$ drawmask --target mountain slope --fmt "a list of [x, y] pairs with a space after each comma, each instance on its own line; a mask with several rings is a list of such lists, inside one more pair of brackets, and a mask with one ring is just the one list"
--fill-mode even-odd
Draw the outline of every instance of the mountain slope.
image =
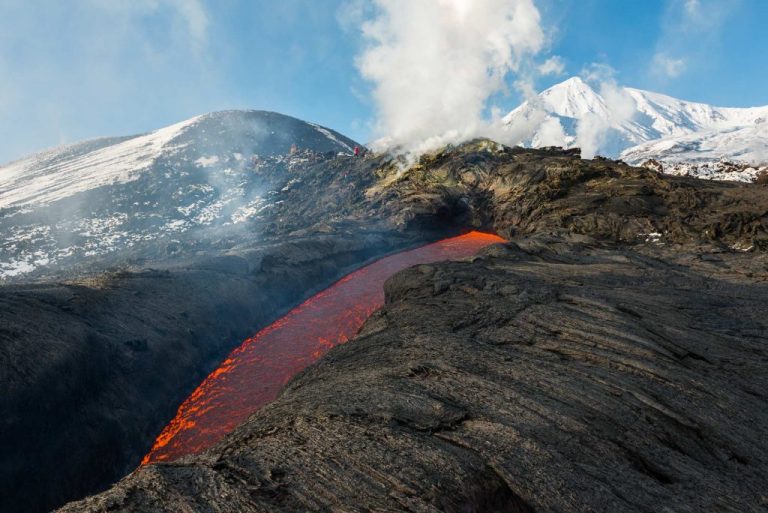
[[222, 159], [240, 156], [287, 154], [292, 144], [316, 151], [351, 151], [356, 143], [331, 130], [274, 113], [254, 111], [222, 111], [192, 118], [149, 133], [133, 137], [96, 139], [48, 150], [0, 167], [0, 208], [48, 204], [84, 191], [105, 185], [133, 181], [164, 158], [175, 157], [177, 165], [188, 161], [198, 154], [201, 160], [197, 164], [208, 165]]
[[[705, 132], [726, 131], [739, 127], [754, 127], [763, 124], [768, 117], [768, 106], [752, 108], [724, 108], [680, 100], [661, 94], [630, 88], [623, 88], [605, 84], [597, 91], [582, 79], [575, 77], [551, 87], [505, 116], [504, 121], [515, 133], [521, 134], [524, 145], [535, 147], [554, 145], [568, 147], [580, 146], [587, 157], [597, 154], [614, 158], [627, 149], [647, 142]], [[728, 147], [724, 145], [720, 153], [728, 155]], [[765, 148], [763, 140], [758, 139], [759, 148]], [[756, 142], [752, 138], [745, 143]]]
[[663, 138], [638, 145], [622, 152], [621, 158], [627, 162], [636, 165], [646, 165], [668, 174], [679, 175], [690, 175], [700, 178], [752, 182], [768, 172], [768, 122], [763, 121], [751, 126], [731, 127]]
[[[137, 463], [184, 398], [230, 349], [302, 298], [366, 259], [429, 239], [431, 231], [476, 228], [496, 231], [508, 238], [534, 234], [569, 234], [580, 241], [599, 240], [611, 247], [679, 248], [686, 244], [694, 252], [681, 258], [706, 265], [705, 282], [721, 291], [715, 278], [722, 260], [730, 261], [737, 272], [752, 272], [753, 265], [762, 274], [768, 243], [768, 188], [667, 177], [612, 161], [579, 159], [577, 152], [508, 148], [489, 141], [478, 141], [422, 157], [419, 164], [406, 170], [386, 156], [324, 158], [316, 162], [277, 165], [280, 154], [257, 171], [275, 177], [266, 183], [275, 198], [264, 220], [207, 244], [185, 246], [160, 266], [155, 260], [115, 272], [75, 279], [0, 287], [0, 455], [0, 511], [43, 511], [64, 500], [93, 492]], [[460, 294], [469, 301], [448, 308], [460, 317], [439, 317], [470, 336], [484, 325], [524, 339], [487, 339], [492, 347], [529, 347], [530, 325], [508, 326], [496, 313], [515, 311], [496, 293], [518, 295], [524, 315], [539, 315], [541, 283], [486, 288], [483, 270], [467, 284], [439, 279], [428, 288], [439, 296], [426, 302], [438, 306], [447, 292]], [[646, 256], [610, 253], [593, 257], [614, 267], [591, 267], [581, 279], [553, 261], [551, 269], [566, 309], [571, 309], [570, 292], [583, 293], [589, 311], [607, 312], [646, 311], [629, 295], [608, 310], [596, 298], [601, 290], [620, 291], [636, 279], [621, 280], [623, 262], [649, 261]], [[684, 280], [677, 264], [658, 282], [649, 282], [644, 268], [638, 271], [639, 281], [655, 299], [661, 283], [691, 292], [711, 322], [711, 305], [731, 304], [743, 316], [760, 316], [740, 307], [741, 293], [715, 301], [702, 291], [701, 281]], [[729, 323], [714, 326], [689, 319], [688, 332], [696, 341], [718, 326], [747, 345]], [[374, 416], [372, 422], [391, 426], [416, 418], [398, 408], [393, 417]], [[224, 493], [218, 493], [214, 510], [246, 510]], [[179, 494], [142, 511], [181, 510]], [[473, 394], [478, 381], [463, 371], [454, 383]], [[586, 433], [634, 416], [613, 417], [610, 410], [603, 421], [588, 424]], [[335, 386], [333, 380], [326, 380], [334, 400], [361, 387]], [[440, 348], [427, 348], [436, 362], [449, 339], [436, 331]], [[620, 354], [605, 369], [626, 368], [631, 355]], [[322, 438], [343, 452], [353, 438]], [[360, 419], [353, 401], [338, 422]], [[410, 359], [411, 352], [386, 343], [378, 346]], [[338, 469], [330, 474], [347, 483], [359, 479]], [[595, 286], [590, 274], [613, 280], [588, 291], [583, 286]], [[475, 302], [476, 289], [485, 291], [495, 303]], [[668, 308], [656, 299], [650, 303], [659, 312], [692, 310]], [[702, 363], [681, 346], [679, 354], [685, 362]], [[370, 455], [368, 441], [358, 439], [358, 454]], [[430, 321], [433, 311], [413, 310], [415, 317]], [[658, 431], [641, 439], [663, 440], [664, 423]], [[541, 331], [548, 336], [563, 331], [553, 323]], [[645, 349], [647, 337], [641, 330], [633, 340]], [[598, 245], [587, 243], [577, 251], [591, 255]], [[545, 462], [529, 475], [550, 475]], [[531, 254], [544, 257], [542, 244], [532, 244]], [[327, 458], [312, 458], [311, 465], [335, 461], [327, 452]], [[495, 350], [490, 353], [492, 366], [504, 361]], [[419, 365], [414, 365], [414, 377], [429, 376]], [[474, 312], [487, 313], [493, 318], [473, 320]], [[569, 384], [553, 383], [555, 389], [569, 391]], [[667, 325], [663, 319], [649, 319], [650, 325]], [[625, 333], [624, 325], [613, 325], [613, 333]], [[587, 344], [594, 352], [606, 349], [601, 345]], [[403, 337], [420, 345], [426, 338]], [[273, 488], [258, 488], [274, 499]], [[542, 242], [556, 252], [561, 244]], [[607, 325], [588, 319], [587, 327]], [[225, 232], [225, 226], [212, 226], [212, 232]], [[386, 493], [392, 487], [377, 487], [375, 493]], [[375, 475], [389, 475], [386, 464]], [[374, 396], [364, 404], [383, 404]], [[387, 368], [374, 358], [375, 369]], [[349, 500], [350, 508], [366, 505]], [[566, 397], [552, 401], [570, 405]], [[450, 488], [442, 495], [458, 497]], [[279, 479], [278, 468], [268, 474]], [[561, 376], [573, 376], [569, 368]]]
[[[274, 205], [286, 174], [291, 166], [323, 154], [351, 153], [355, 142], [329, 129], [275, 113], [256, 111], [224, 111], [196, 117], [147, 134], [132, 137], [99, 139], [52, 149], [0, 167], [0, 228], [6, 236], [0, 242], [0, 280], [26, 275], [40, 268], [69, 268], [111, 255], [128, 254], [133, 258], [143, 258], [158, 251], [156, 242], [177, 244], [185, 239], [204, 239], [211, 228], [232, 230], [242, 223], [258, 222], [263, 213]], [[290, 155], [293, 144], [299, 151]]]

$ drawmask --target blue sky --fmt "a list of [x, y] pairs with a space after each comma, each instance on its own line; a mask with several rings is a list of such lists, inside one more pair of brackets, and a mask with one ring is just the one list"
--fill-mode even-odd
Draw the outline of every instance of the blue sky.
[[[9, 0], [0, 0], [0, 163], [43, 148], [101, 135], [122, 135], [147, 131], [205, 112], [230, 108], [252, 108], [278, 111], [329, 126], [363, 142], [369, 139], [374, 113], [369, 84], [361, 78], [354, 62], [365, 44], [359, 32], [359, 9], [362, 0]], [[768, 105], [768, 0], [536, 0], [548, 42], [534, 58], [538, 64], [550, 60], [552, 74], [535, 77], [538, 90], [598, 64], [611, 67], [619, 84], [659, 91], [676, 97], [726, 106]], [[494, 96], [493, 102], [503, 110], [510, 110], [522, 100], [519, 92], [511, 86], [508, 94]]]

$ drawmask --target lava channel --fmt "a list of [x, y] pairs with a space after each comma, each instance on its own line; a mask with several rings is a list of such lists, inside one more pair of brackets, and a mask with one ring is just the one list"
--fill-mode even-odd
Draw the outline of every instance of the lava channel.
[[386, 257], [353, 272], [292, 310], [283, 317], [246, 340], [225, 359], [180, 406], [175, 417], [157, 438], [151, 450], [142, 460], [142, 465], [164, 461], [173, 461], [185, 456], [199, 453], [213, 446], [259, 408], [276, 399], [281, 389], [292, 377], [324, 355], [328, 350], [351, 339], [370, 315], [384, 304], [383, 283], [395, 273], [414, 265], [471, 256], [484, 247], [504, 240], [498, 236], [479, 232], [470, 233]]

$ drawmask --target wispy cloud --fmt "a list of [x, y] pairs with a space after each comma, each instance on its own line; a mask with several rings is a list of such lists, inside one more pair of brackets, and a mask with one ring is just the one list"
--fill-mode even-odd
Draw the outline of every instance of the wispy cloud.
[[363, 25], [370, 13], [372, 5], [370, 0], [343, 0], [336, 11], [336, 18], [340, 26], [346, 31], [354, 31]]
[[615, 82], [615, 78], [617, 73], [616, 69], [608, 64], [599, 62], [593, 62], [583, 67], [579, 74], [579, 76], [587, 82], [598, 84], [605, 82]]
[[709, 53], [717, 44], [722, 36], [722, 28], [732, 12], [738, 7], [740, 0], [667, 0], [667, 5], [662, 21], [660, 35], [656, 44], [656, 49], [649, 63], [649, 73], [663, 81], [680, 77], [689, 70], [706, 65]]
[[701, 12], [701, 0], [685, 0], [685, 5], [684, 5], [686, 13], [691, 17], [696, 17], [700, 16]]
[[668, 78], [675, 78], [681, 75], [686, 70], [686, 61], [681, 58], [674, 58], [663, 52], [657, 52], [654, 56], [652, 65], [655, 73]]
[[109, 13], [128, 20], [138, 17], [144, 17], [152, 15], [164, 16], [171, 24], [181, 22], [185, 30], [191, 44], [204, 46], [207, 42], [207, 34], [209, 23], [209, 18], [204, 5], [200, 0], [133, 0], [129, 2], [116, 2], [112, 0], [73, 0], [75, 4], [75, 9], [82, 8]]
[[169, 0], [176, 9], [178, 13], [184, 20], [193, 43], [201, 49], [207, 45], [208, 39], [209, 18], [205, 8], [199, 0]]
[[562, 59], [558, 56], [553, 56], [544, 61], [541, 65], [538, 66], [538, 71], [541, 75], [545, 76], [549, 75], [560, 76], [564, 74], [565, 70], [565, 64]]

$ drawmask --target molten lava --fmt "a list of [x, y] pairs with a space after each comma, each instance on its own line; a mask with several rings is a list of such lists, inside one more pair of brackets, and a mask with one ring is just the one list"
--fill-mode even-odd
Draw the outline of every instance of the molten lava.
[[368, 317], [384, 303], [383, 283], [393, 274], [414, 265], [470, 256], [485, 246], [504, 241], [500, 237], [472, 231], [465, 235], [448, 239], [412, 250], [386, 257], [352, 273], [292, 310], [286, 315], [244, 342], [227, 357], [180, 406], [175, 417], [158, 436], [150, 453], [144, 457], [142, 464], [175, 460], [187, 455], [199, 453], [214, 445], [259, 408], [275, 399], [283, 386], [296, 374], [317, 360], [333, 347], [352, 338]]

